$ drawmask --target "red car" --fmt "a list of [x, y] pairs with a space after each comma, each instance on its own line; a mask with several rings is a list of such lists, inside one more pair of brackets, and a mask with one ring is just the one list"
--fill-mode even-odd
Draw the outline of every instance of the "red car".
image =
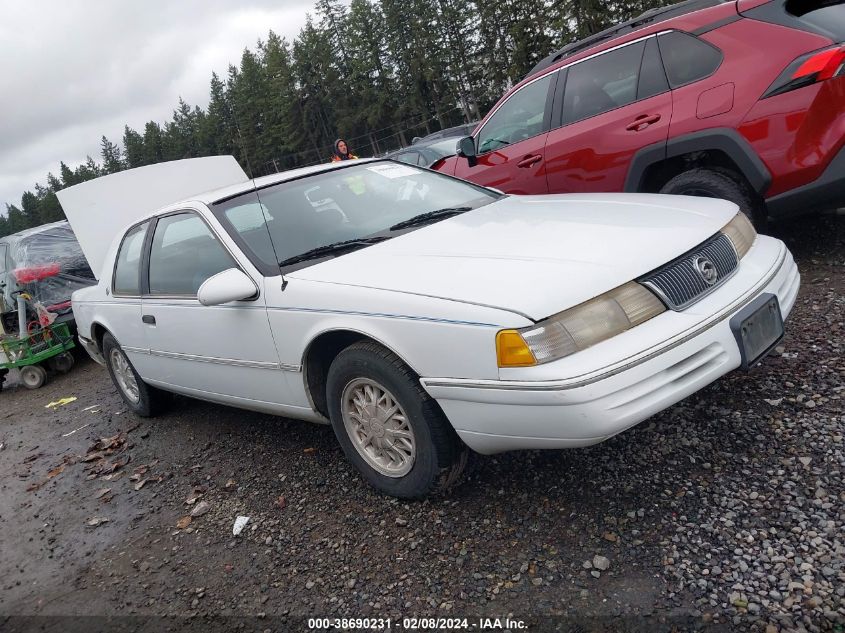
[[458, 155], [441, 160], [434, 168], [505, 192], [527, 194], [597, 192], [656, 192], [725, 198], [734, 201], [757, 223], [815, 209], [845, 205], [845, 0], [692, 0], [646, 13], [636, 19], [559, 50], [540, 63], [495, 105], [471, 136], [460, 140]]

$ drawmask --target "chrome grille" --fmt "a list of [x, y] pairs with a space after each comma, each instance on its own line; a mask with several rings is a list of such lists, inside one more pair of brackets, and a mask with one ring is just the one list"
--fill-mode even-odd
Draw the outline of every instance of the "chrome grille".
[[[681, 310], [696, 302], [718, 287], [734, 273], [738, 265], [737, 253], [726, 235], [720, 233], [680, 257], [637, 280], [653, 291], [670, 309]], [[715, 268], [715, 279], [711, 282], [707, 281], [704, 274], [699, 270], [698, 263], [703, 258]]]

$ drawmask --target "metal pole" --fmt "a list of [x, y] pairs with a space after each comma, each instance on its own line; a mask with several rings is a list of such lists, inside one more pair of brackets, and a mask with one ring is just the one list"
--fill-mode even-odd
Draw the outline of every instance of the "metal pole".
[[26, 325], [26, 303], [24, 298], [20, 295], [18, 294], [17, 301], [19, 333], [19, 338], [22, 340], [26, 339], [28, 335]]

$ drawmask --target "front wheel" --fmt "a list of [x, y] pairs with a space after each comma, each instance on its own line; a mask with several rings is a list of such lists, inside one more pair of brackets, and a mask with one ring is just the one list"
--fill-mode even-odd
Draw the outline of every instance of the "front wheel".
[[125, 353], [116, 340], [110, 333], [106, 333], [103, 338], [102, 346], [107, 368], [114, 384], [125, 403], [133, 412], [142, 417], [153, 417], [164, 409], [169, 399], [169, 394], [146, 384], [137, 373]]
[[352, 345], [340, 353], [330, 367], [327, 382], [327, 395], [333, 429], [346, 455], [368, 482], [381, 491], [398, 498], [422, 498], [451, 486], [457, 481], [466, 463], [468, 452], [436, 403], [422, 388], [416, 375], [393, 353], [374, 343], [363, 342]]

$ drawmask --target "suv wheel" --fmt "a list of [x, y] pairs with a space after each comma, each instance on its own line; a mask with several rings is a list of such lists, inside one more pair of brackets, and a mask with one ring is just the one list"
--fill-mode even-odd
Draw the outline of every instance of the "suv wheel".
[[435, 401], [423, 390], [416, 375], [395, 354], [370, 341], [352, 345], [340, 353], [330, 367], [327, 380], [327, 393], [332, 426], [345, 454], [368, 482], [381, 491], [399, 498], [421, 498], [450, 487], [457, 481], [467, 461], [468, 452]]
[[752, 222], [758, 230], [763, 230], [765, 226], [765, 214], [764, 209], [757, 195], [739, 177], [728, 170], [697, 168], [682, 173], [672, 178], [661, 188], [660, 193], [725, 199], [738, 205], [740, 209]]
[[125, 353], [115, 339], [110, 333], [106, 333], [103, 338], [102, 345], [103, 353], [109, 373], [116, 388], [129, 409], [141, 417], [152, 417], [163, 411], [169, 400], [169, 394], [146, 384], [137, 373]]

